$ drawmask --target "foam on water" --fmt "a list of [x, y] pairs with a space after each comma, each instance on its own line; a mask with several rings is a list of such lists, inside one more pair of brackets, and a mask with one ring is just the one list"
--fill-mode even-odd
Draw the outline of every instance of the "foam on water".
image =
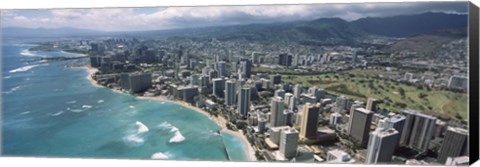
[[15, 69], [9, 71], [10, 73], [23, 72], [27, 71], [35, 67], [40, 66], [38, 65], [30, 65], [26, 66]]
[[105, 101], [103, 100], [98, 100], [97, 103], [103, 103]]
[[93, 107], [90, 105], [82, 105], [82, 108], [89, 109]]
[[168, 153], [156, 152], [158, 153], [154, 153], [151, 157], [151, 159], [167, 159], [171, 157], [167, 154], [170, 154], [167, 152]]
[[179, 132], [181, 131], [176, 131], [175, 134], [175, 136], [170, 139], [169, 142], [172, 143], [177, 143], [181, 142], [185, 140], [185, 137]]
[[61, 111], [51, 114], [51, 116], [58, 116], [64, 113], [64, 111]]
[[181, 133], [179, 129], [171, 124], [165, 121], [166, 122], [162, 122], [158, 127], [164, 129], [170, 129], [170, 132], [174, 132], [174, 135], [171, 139], [170, 137], [169, 143], [178, 143], [184, 141], [186, 139]]
[[23, 49], [25, 50], [22, 50], [20, 54], [24, 56], [35, 56], [37, 55], [31, 52], [27, 49]]
[[9, 94], [14, 92], [20, 89], [21, 88], [23, 87], [21, 86], [17, 86], [12, 88], [8, 91], [4, 92], [5, 94]]
[[72, 101], [65, 102], [68, 104], [73, 104], [77, 102], [76, 100], [72, 100]]
[[29, 114], [30, 112], [31, 111], [26, 111], [19, 114], [22, 115]]
[[85, 111], [80, 109], [75, 109], [67, 108], [67, 110], [78, 113], [81, 112]]
[[137, 126], [137, 133], [139, 134], [144, 133], [149, 131], [149, 129], [146, 125], [139, 121], [136, 121], [135, 125], [136, 124]]
[[129, 143], [134, 144], [142, 144], [144, 143], [144, 139], [137, 135], [133, 134], [134, 135], [130, 135], [126, 137], [126, 139]]
[[136, 108], [133, 106], [129, 106], [130, 109]]
[[7, 79], [8, 79], [12, 77], [13, 76], [6, 76], [2, 78]]

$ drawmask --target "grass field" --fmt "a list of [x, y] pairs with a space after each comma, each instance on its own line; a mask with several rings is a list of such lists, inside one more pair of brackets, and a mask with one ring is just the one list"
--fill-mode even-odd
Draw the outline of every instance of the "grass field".
[[[282, 80], [285, 82], [294, 84], [299, 83], [309, 87], [316, 86], [325, 89], [331, 94], [342, 95], [351, 98], [366, 101], [369, 96], [378, 99], [385, 101], [379, 107], [388, 109], [392, 111], [397, 112], [404, 108], [409, 108], [425, 112], [434, 112], [441, 115], [447, 115], [453, 118], [459, 114], [463, 120], [468, 120], [468, 97], [466, 93], [459, 93], [441, 90], [427, 90], [426, 88], [420, 89], [415, 87], [400, 83], [365, 77], [361, 77], [357, 75], [353, 77], [346, 74], [324, 74], [320, 75], [282, 75]], [[367, 71], [364, 71], [366, 75], [374, 75], [378, 72], [375, 70], [371, 70]], [[362, 73], [362, 71], [355, 70], [351, 72], [357, 74]]]

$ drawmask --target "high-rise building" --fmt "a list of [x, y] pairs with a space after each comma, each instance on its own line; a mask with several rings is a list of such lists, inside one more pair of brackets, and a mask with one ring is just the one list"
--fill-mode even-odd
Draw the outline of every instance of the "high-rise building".
[[305, 139], [312, 138], [317, 136], [317, 131], [319, 118], [320, 110], [320, 106], [317, 102], [317, 104], [306, 103], [303, 107], [303, 112], [302, 121], [300, 129], [300, 137], [301, 139]]
[[445, 136], [440, 149], [437, 160], [439, 163], [444, 164], [447, 160], [448, 157], [458, 157], [464, 155], [468, 155], [469, 151], [467, 150], [469, 149], [468, 144], [468, 139], [469, 135], [467, 130], [465, 129], [458, 128], [452, 127], [448, 127], [446, 133], [445, 131]]
[[274, 96], [278, 96], [282, 98], [283, 100], [285, 97], [285, 91], [283, 89], [279, 89], [274, 92]]
[[259, 54], [255, 52], [252, 52], [252, 56], [251, 54], [252, 58], [252, 63], [255, 64], [259, 64]]
[[377, 106], [380, 101], [376, 99], [372, 98], [368, 98], [367, 102], [366, 109], [371, 111], [375, 111], [377, 110]]
[[191, 104], [194, 104], [195, 101], [194, 98], [199, 95], [198, 87], [196, 86], [189, 86], [185, 87], [178, 87], [177, 90], [177, 95], [179, 96], [178, 98], [182, 100]]
[[377, 128], [376, 130], [370, 133], [370, 137], [368, 142], [367, 153], [366, 157], [365, 158], [365, 163], [369, 164], [386, 163], [391, 161], [395, 149], [396, 148], [391, 146], [395, 145], [398, 141], [398, 131], [392, 128], [387, 129], [381, 128]]
[[226, 80], [225, 91], [225, 104], [230, 106], [235, 105], [236, 99], [236, 80], [232, 79], [227, 81]]
[[420, 151], [427, 151], [431, 139], [434, 131], [436, 121], [436, 117], [431, 116], [427, 115], [411, 110], [403, 110], [402, 113], [406, 117], [404, 126], [400, 140], [400, 144], [408, 145], [411, 148], [416, 149]]
[[373, 114], [370, 110], [367, 110], [363, 108], [356, 108], [351, 111], [350, 116], [351, 117], [349, 123], [348, 134], [354, 138], [356, 140], [362, 145], [363, 145], [367, 144], [370, 130], [371, 122], [371, 121]]
[[295, 98], [296, 97], [298, 99], [299, 99], [301, 94], [303, 90], [303, 86], [300, 84], [296, 84], [294, 87], [293, 93]]
[[334, 127], [336, 125], [340, 123], [342, 116], [340, 113], [335, 112], [330, 115], [329, 124], [330, 127]]
[[237, 110], [238, 114], [242, 116], [242, 117], [246, 117], [249, 110], [251, 97], [250, 88], [251, 87], [245, 87], [241, 88], [239, 93], [238, 96], [238, 103]]
[[245, 59], [241, 61], [242, 67], [242, 75], [246, 78], [250, 78], [251, 74], [251, 68], [252, 64], [250, 60], [246, 59]]
[[325, 91], [322, 89], [320, 89], [315, 86], [315, 87], [310, 88], [311, 91], [309, 93], [313, 95], [314, 96], [315, 96], [317, 102], [321, 100], [320, 99], [324, 98], [325, 96]]
[[200, 79], [199, 81], [200, 76], [196, 74], [194, 74], [190, 76], [190, 85], [194, 85], [199, 86], [200, 84]]
[[289, 106], [290, 103], [290, 99], [293, 98], [294, 95], [291, 93], [285, 93], [284, 97], [284, 101], [287, 107], [288, 106]]
[[136, 93], [144, 91], [148, 89], [152, 86], [152, 78], [150, 73], [122, 73], [120, 77], [120, 85], [122, 88], [123, 89], [130, 92]]
[[221, 62], [217, 62], [215, 65], [215, 68], [218, 73], [218, 76], [221, 77], [226, 77], [228, 76], [226, 67], [226, 63], [223, 61], [219, 61]]
[[212, 81], [213, 81], [213, 79], [218, 77], [218, 72], [215, 70], [210, 70], [208, 73], [209, 80]]
[[284, 103], [282, 98], [277, 96], [276, 96], [271, 99], [271, 110], [270, 127], [284, 126], [286, 123], [285, 118], [283, 113], [284, 111]]
[[297, 109], [297, 106], [299, 102], [297, 101], [299, 101], [297, 97], [296, 99], [295, 95], [294, 97], [291, 97], [290, 100], [289, 104], [288, 109], [294, 111]]
[[293, 65], [292, 63], [293, 66], [298, 66], [300, 61], [300, 55], [299, 54], [295, 54], [293, 61]]
[[398, 114], [393, 116], [392, 117], [383, 119], [383, 125], [379, 125], [376, 127], [382, 127], [386, 129], [388, 129], [392, 128], [398, 131], [398, 136], [397, 134], [398, 139], [396, 144], [394, 145], [398, 146], [400, 139], [400, 138], [402, 135], [403, 130], [405, 123], [405, 116]]
[[298, 131], [293, 128], [288, 129], [290, 130], [282, 130], [281, 133], [280, 144], [279, 148], [280, 152], [286, 159], [290, 159], [296, 157], [297, 151], [299, 134]]
[[223, 78], [216, 78], [212, 80], [213, 84], [213, 95], [218, 97], [219, 98], [224, 98], [225, 84], [225, 79]]
[[292, 55], [286, 54], [280, 54], [278, 58], [278, 64], [280, 65], [287, 66], [291, 66], [292, 64]]
[[280, 84], [281, 82], [281, 75], [277, 74], [273, 74], [275, 75], [271, 75], [270, 78], [270, 79], [272, 83], [272, 85]]

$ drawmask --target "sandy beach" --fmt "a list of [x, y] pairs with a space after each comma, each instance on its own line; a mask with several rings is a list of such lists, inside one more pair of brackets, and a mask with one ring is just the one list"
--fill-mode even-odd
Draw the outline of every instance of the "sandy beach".
[[91, 82], [93, 86], [98, 87], [102, 87], [102, 85], [98, 84], [92, 77], [92, 75], [98, 71], [98, 69], [88, 66], [85, 66], [81, 68], [85, 68], [87, 70], [88, 74], [88, 76], [86, 78]]
[[256, 161], [255, 151], [254, 151], [252, 146], [246, 137], [241, 130], [237, 131], [235, 131], [231, 130], [226, 127], [227, 120], [221, 116], [217, 117], [214, 116], [205, 111], [186, 102], [178, 100], [171, 100], [166, 97], [161, 96], [151, 97], [141, 96], [137, 96], [137, 98], [142, 99], [155, 100], [162, 101], [166, 101], [170, 102], [186, 107], [202, 114], [208, 117], [209, 119], [213, 121], [222, 128], [221, 131], [225, 133], [228, 133], [240, 139], [245, 147], [245, 151], [248, 159], [248, 161]]
[[[255, 151], [254, 151], [252, 146], [248, 141], [246, 137], [241, 131], [242, 130], [237, 131], [233, 131], [228, 129], [226, 126], [227, 120], [221, 116], [217, 117], [211, 115], [207, 112], [201, 109], [186, 102], [178, 100], [172, 100], [166, 97], [162, 96], [149, 97], [143, 96], [136, 96], [137, 98], [142, 99], [150, 100], [165, 101], [170, 102], [186, 107], [204, 115], [214, 122], [222, 128], [221, 131], [227, 133], [231, 134], [240, 139], [245, 147], [245, 151], [248, 159], [248, 161], [256, 161]], [[87, 79], [96, 87], [103, 87], [103, 86], [97, 83], [92, 77], [93, 74], [98, 71], [98, 69], [88, 66], [84, 66], [88, 73]], [[119, 91], [117, 90], [113, 90], [117, 92]]]

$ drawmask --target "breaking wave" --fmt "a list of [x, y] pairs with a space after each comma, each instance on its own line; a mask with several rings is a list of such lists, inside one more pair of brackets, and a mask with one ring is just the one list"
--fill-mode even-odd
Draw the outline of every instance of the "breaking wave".
[[26, 111], [19, 114], [22, 115], [29, 114], [30, 112], [31, 111]]
[[37, 55], [31, 52], [27, 49], [23, 49], [25, 50], [22, 50], [20, 54], [24, 56], [35, 56]]
[[37, 65], [30, 65], [26, 66], [14, 69], [9, 71], [10, 73], [23, 72], [27, 71], [33, 68], [39, 66]]
[[158, 153], [154, 153], [151, 157], [151, 159], [167, 159], [171, 157], [167, 154], [170, 154], [167, 152], [168, 153], [156, 152]]
[[93, 107], [90, 105], [82, 105], [82, 108], [88, 109]]
[[174, 132], [174, 136], [170, 138], [169, 143], [178, 143], [184, 141], [186, 138], [183, 136], [178, 128], [167, 122], [164, 122], [157, 126], [164, 129], [170, 129], [170, 132]]
[[142, 134], [147, 132], [149, 131], [148, 127], [141, 122], [140, 121], [136, 121], [135, 124], [137, 127], [136, 131], [134, 131], [131, 129], [127, 131], [128, 134], [124, 137], [124, 141], [125, 140], [127, 144], [137, 145], [142, 144], [146, 141], [145, 140], [142, 136]]
[[23, 87], [21, 86], [17, 86], [12, 88], [8, 91], [3, 92], [6, 94], [10, 94], [20, 89], [21, 88]]
[[51, 116], [58, 116], [64, 113], [64, 111], [61, 111], [51, 114]]
[[103, 103], [105, 101], [103, 100], [98, 100], [97, 103]]
[[136, 121], [135, 125], [136, 124], [138, 128], [137, 129], [137, 133], [139, 134], [144, 133], [149, 131], [149, 129], [146, 125], [139, 121]]

